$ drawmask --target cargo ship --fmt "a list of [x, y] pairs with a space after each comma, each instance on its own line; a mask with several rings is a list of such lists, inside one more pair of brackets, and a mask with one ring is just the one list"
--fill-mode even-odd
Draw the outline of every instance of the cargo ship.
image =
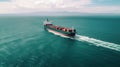
[[76, 33], [76, 30], [73, 28], [68, 28], [60, 26], [55, 25], [51, 23], [50, 22], [48, 19], [44, 22], [44, 26], [45, 30], [51, 30], [58, 33], [65, 35], [65, 36], [74, 37]]

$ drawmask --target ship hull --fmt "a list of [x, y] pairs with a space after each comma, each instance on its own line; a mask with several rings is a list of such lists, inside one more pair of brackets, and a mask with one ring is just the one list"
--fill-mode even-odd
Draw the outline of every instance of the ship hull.
[[47, 30], [51, 30], [55, 32], [59, 33], [66, 36], [73, 37], [74, 37], [76, 33], [65, 32], [60, 30], [58, 30], [54, 28], [52, 28], [48, 26], [44, 25], [44, 29]]

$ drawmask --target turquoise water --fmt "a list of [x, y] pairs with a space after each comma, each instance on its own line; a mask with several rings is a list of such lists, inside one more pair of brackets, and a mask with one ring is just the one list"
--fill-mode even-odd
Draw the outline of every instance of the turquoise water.
[[[89, 17], [69, 16], [70, 17], [64, 16], [47, 16], [43, 17], [37, 16], [29, 16], [31, 17], [25, 16], [12, 16], [5, 17], [4, 15], [4, 17], [0, 17], [0, 67], [120, 67], [120, 21], [120, 17], [95, 17], [89, 16]], [[54, 24], [67, 27], [73, 27], [77, 30], [77, 34], [75, 38], [64, 37], [64, 36], [57, 34], [53, 32], [51, 33], [44, 30], [43, 25], [43, 21], [47, 18], [49, 18], [53, 23]]]

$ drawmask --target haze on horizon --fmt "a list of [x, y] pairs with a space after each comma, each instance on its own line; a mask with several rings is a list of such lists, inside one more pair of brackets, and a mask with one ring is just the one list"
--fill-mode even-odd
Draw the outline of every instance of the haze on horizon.
[[120, 0], [0, 0], [0, 14], [13, 14], [30, 13], [45, 12], [69, 12], [67, 13], [71, 12], [76, 13], [74, 12], [78, 13], [82, 13], [97, 14], [117, 14], [115, 15], [119, 14], [120, 16]]

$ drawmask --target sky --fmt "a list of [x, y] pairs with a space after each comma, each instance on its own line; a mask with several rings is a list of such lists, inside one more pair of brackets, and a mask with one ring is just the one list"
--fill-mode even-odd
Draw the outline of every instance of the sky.
[[0, 14], [11, 14], [15, 13], [13, 14], [26, 13], [42, 12], [73, 12], [88, 13], [102, 13], [106, 14], [104, 13], [108, 14], [106, 13], [116, 14], [120, 14], [120, 0], [0, 0]]

